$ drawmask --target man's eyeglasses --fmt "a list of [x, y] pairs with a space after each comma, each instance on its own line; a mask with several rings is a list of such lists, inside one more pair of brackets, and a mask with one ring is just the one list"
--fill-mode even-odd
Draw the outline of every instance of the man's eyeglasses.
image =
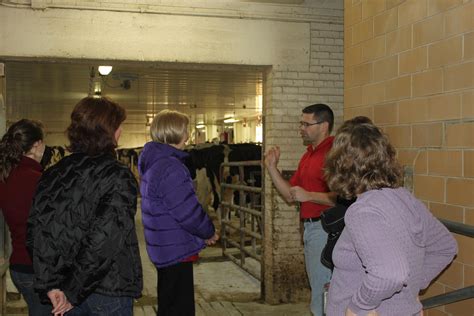
[[300, 126], [306, 128], [313, 125], [316, 125], [324, 123], [326, 121], [320, 121], [312, 123], [304, 122], [305, 121], [300, 121]]

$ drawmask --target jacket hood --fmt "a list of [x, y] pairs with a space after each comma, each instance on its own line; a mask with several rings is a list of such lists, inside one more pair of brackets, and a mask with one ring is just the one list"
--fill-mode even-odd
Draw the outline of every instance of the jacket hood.
[[189, 155], [187, 153], [170, 145], [151, 141], [145, 144], [144, 148], [139, 158], [138, 167], [140, 174], [143, 174], [158, 160], [171, 157], [175, 157], [184, 162], [185, 158]]

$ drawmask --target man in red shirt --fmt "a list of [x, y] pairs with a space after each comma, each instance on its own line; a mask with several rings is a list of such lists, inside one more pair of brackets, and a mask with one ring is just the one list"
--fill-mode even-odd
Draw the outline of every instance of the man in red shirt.
[[334, 122], [333, 111], [326, 104], [313, 104], [303, 109], [300, 124], [300, 133], [304, 141], [308, 145], [306, 153], [302, 156], [297, 170], [288, 183], [277, 168], [281, 151], [278, 147], [270, 149], [265, 156], [265, 164], [272, 180], [274, 185], [288, 203], [300, 202], [300, 217], [304, 225], [304, 247], [306, 268], [311, 288], [311, 310], [314, 315], [322, 315], [322, 297], [324, 284], [330, 281], [331, 272], [319, 262], [321, 253], [326, 243], [327, 235], [321, 226], [320, 217], [321, 213], [335, 203], [336, 194], [329, 191], [324, 176], [323, 168], [326, 155], [331, 148], [334, 137], [330, 136]]

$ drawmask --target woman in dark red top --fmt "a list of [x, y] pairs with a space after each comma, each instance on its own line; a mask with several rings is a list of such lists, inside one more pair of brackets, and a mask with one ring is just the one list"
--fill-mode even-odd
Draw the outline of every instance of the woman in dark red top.
[[28, 305], [29, 315], [51, 315], [52, 305], [41, 305], [39, 297], [33, 290], [33, 271], [32, 262], [26, 248], [26, 239], [27, 221], [33, 197], [36, 190], [36, 186], [42, 172], [40, 162], [44, 152], [45, 146], [43, 142], [44, 133], [42, 123], [35, 121], [23, 119], [11, 125], [0, 141], [0, 207], [10, 230], [12, 243], [12, 253], [10, 259], [10, 270], [12, 281], [23, 296]]

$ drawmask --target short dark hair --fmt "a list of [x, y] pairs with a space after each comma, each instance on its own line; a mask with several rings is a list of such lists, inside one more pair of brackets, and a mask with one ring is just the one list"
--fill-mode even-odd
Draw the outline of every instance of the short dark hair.
[[4, 182], [7, 178], [12, 170], [19, 164], [24, 154], [29, 152], [37, 141], [42, 141], [44, 137], [43, 125], [41, 122], [27, 119], [21, 119], [10, 126], [0, 141], [0, 182]]
[[396, 152], [394, 148], [390, 143], [388, 137], [377, 127], [370, 123], [361, 123], [360, 120], [348, 120], [338, 130], [335, 137], [332, 148], [327, 157], [325, 165], [325, 174], [328, 185], [331, 190], [346, 199], [351, 199], [364, 192], [371, 190], [385, 188], [396, 188], [401, 185], [402, 175], [401, 169], [396, 159]]
[[107, 152], [113, 153], [117, 145], [115, 138], [115, 132], [126, 118], [125, 109], [116, 103], [107, 98], [103, 97], [98, 98], [92, 97], [86, 97], [79, 101], [71, 113], [71, 123], [67, 129], [67, 134], [70, 144], [67, 149], [72, 152], [82, 152], [92, 156]]
[[320, 103], [318, 104], [313, 104], [306, 107], [302, 110], [303, 113], [308, 114], [312, 114], [320, 121], [327, 122], [329, 126], [328, 128], [328, 132], [331, 133], [334, 125], [334, 114], [332, 110], [329, 106], [325, 104]]

